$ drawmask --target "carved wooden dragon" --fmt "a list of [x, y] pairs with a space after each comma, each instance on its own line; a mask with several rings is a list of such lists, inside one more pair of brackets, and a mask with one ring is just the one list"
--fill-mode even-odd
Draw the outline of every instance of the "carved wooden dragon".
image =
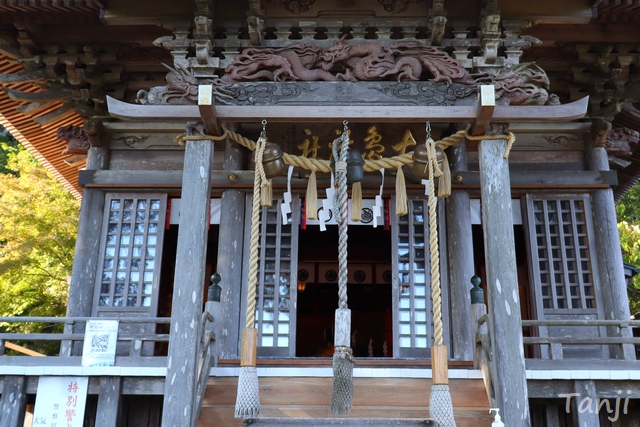
[[410, 80], [420, 80], [427, 71], [435, 82], [446, 81], [473, 84], [473, 80], [460, 63], [446, 54], [433, 47], [426, 46], [418, 42], [394, 42], [387, 48], [374, 43], [367, 43], [348, 45], [341, 39], [335, 42], [333, 46], [327, 49], [321, 48], [309, 43], [297, 46], [277, 49], [247, 49], [226, 68], [222, 80], [229, 83], [254, 80], [265, 80], [282, 81], [289, 80], [312, 81], [364, 81], [394, 79], [399, 81]]

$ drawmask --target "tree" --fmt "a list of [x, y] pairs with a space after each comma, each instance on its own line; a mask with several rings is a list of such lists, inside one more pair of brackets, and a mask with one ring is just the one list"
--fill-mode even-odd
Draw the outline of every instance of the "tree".
[[[4, 173], [0, 174], [0, 316], [65, 316], [68, 291], [68, 277], [71, 273], [79, 207], [79, 203], [31, 155], [18, 144], [8, 141], [0, 144], [0, 168]], [[51, 329], [54, 325], [32, 324], [5, 324], [4, 330], [27, 332], [36, 332]], [[30, 346], [43, 351], [42, 346]], [[4, 157], [6, 164], [1, 164]]]
[[[621, 199], [616, 207], [619, 221], [618, 226], [623, 257], [624, 262], [637, 267], [640, 266], [640, 184], [635, 184]], [[636, 275], [630, 282], [628, 287], [630, 308], [632, 314], [640, 311], [640, 275]]]

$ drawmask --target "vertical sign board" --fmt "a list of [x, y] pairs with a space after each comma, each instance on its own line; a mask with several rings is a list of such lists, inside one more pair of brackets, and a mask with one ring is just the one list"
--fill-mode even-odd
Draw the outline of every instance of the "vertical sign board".
[[86, 403], [88, 387], [88, 377], [48, 377], [44, 376], [39, 379], [32, 425], [34, 427], [82, 427], [84, 423], [84, 415]]
[[85, 338], [83, 347], [82, 366], [88, 367], [97, 366], [113, 366], [115, 361], [118, 327], [119, 322], [116, 320], [92, 320], [86, 322]]

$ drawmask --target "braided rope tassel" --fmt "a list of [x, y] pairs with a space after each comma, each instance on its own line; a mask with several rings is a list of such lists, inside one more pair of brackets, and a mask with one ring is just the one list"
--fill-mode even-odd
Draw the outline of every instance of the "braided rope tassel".
[[437, 221], [435, 187], [434, 179], [438, 168], [436, 153], [436, 144], [429, 136], [427, 140], [428, 155], [429, 197], [428, 201], [429, 213], [429, 235], [431, 286], [431, 294], [433, 305], [434, 337], [434, 345], [431, 350], [432, 359], [433, 379], [429, 407], [430, 415], [436, 423], [436, 427], [456, 427], [448, 383], [447, 352], [443, 342], [442, 305], [440, 277], [440, 266], [438, 242]]
[[347, 288], [348, 274], [347, 251], [347, 201], [348, 203], [346, 161], [349, 143], [347, 128], [347, 122], [344, 121], [344, 130], [340, 138], [335, 140], [333, 146], [333, 155], [335, 162], [335, 173], [336, 189], [333, 202], [339, 234], [338, 250], [339, 270], [338, 287], [339, 307], [335, 313], [335, 325], [333, 367], [334, 378], [331, 403], [331, 412], [337, 414], [347, 414], [352, 407], [353, 389], [353, 367], [355, 363], [350, 346], [351, 313], [347, 306]]
[[256, 292], [258, 276], [258, 264], [260, 229], [259, 231], [260, 199], [261, 184], [266, 181], [262, 161], [266, 139], [261, 135], [256, 146], [256, 165], [252, 203], [250, 245], [249, 268], [247, 299], [246, 324], [242, 338], [241, 370], [238, 380], [238, 386], [235, 413], [235, 418], [256, 418], [260, 416], [259, 386], [256, 365], [257, 329], [255, 329]]

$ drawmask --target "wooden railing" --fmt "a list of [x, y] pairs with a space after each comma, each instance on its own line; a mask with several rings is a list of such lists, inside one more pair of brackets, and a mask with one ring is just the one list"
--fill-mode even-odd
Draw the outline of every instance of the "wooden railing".
[[573, 334], [569, 336], [527, 336], [523, 337], [524, 346], [548, 346], [550, 359], [563, 359], [563, 346], [609, 346], [612, 354], [616, 354], [618, 359], [631, 360], [635, 361], [638, 357], [638, 350], [640, 350], [640, 337], [633, 337], [632, 327], [640, 327], [640, 320], [601, 320], [574, 319], [570, 320], [522, 320], [523, 327], [547, 328], [552, 327], [575, 327], [606, 328], [606, 336], [589, 336], [585, 334]]
[[[164, 317], [40, 317], [0, 317], [0, 324], [33, 323], [64, 324], [64, 332], [40, 333], [18, 333], [4, 332], [0, 333], [0, 356], [6, 356], [6, 349], [14, 346], [6, 343], [14, 343], [56, 342], [60, 343], [59, 351], [56, 355], [40, 357], [33, 357], [21, 355], [12, 356], [3, 358], [0, 363], [5, 365], [44, 366], [81, 366], [82, 346], [85, 337], [84, 333], [75, 332], [78, 326], [82, 326], [91, 320], [118, 320], [122, 329], [122, 325], [154, 325], [153, 329], [158, 325], [169, 324], [172, 319]], [[166, 365], [166, 356], [143, 355], [142, 350], [146, 343], [154, 344], [165, 343], [169, 342], [169, 334], [161, 333], [136, 333], [118, 332], [117, 343], [129, 343], [127, 354], [117, 355], [116, 360], [116, 365], [123, 366], [140, 366], [144, 361], [144, 366], [150, 366], [161, 367]]]

